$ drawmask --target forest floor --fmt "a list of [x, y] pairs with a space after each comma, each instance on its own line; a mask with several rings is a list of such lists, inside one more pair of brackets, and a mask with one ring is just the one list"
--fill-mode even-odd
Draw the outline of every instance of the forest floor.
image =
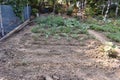
[[[102, 45], [102, 44], [91, 36], [86, 34], [80, 34], [81, 41], [75, 39], [67, 40], [63, 37], [60, 39], [56, 39], [52, 37], [46, 39], [44, 36], [39, 36], [36, 40], [34, 35], [31, 31], [32, 26], [28, 26], [18, 33], [13, 35], [8, 39], [0, 44], [0, 80], [120, 80], [120, 60], [118, 59], [108, 57], [105, 53], [101, 51]], [[52, 79], [46, 77], [50, 76]]]

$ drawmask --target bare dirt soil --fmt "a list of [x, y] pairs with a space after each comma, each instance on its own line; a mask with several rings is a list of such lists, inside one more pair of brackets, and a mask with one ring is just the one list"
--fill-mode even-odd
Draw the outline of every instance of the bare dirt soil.
[[19, 32], [20, 33], [15, 34], [4, 42], [3, 41], [0, 45], [0, 80], [51, 80], [51, 79], [45, 77], [47, 76], [51, 77], [54, 80], [120, 80], [120, 60], [108, 57], [106, 54], [101, 51], [101, 43], [93, 38], [89, 35], [85, 34], [80, 34], [80, 35], [79, 39], [73, 39], [67, 40], [67, 39], [63, 37], [60, 39], [56, 39], [52, 37], [51, 37], [47, 39], [43, 36], [36, 36], [32, 33], [31, 32], [31, 28], [34, 26], [27, 26], [26, 28]]

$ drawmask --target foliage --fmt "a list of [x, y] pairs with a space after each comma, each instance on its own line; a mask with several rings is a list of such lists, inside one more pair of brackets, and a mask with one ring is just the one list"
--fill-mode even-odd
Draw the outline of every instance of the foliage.
[[58, 37], [63, 36], [69, 38], [67, 37], [77, 38], [79, 35], [79, 33], [85, 33], [87, 32], [87, 28], [84, 27], [86, 27], [85, 25], [81, 25], [81, 23], [74, 18], [63, 19], [63, 18], [59, 16], [55, 16], [51, 15], [47, 17], [41, 17], [36, 19], [35, 21], [37, 24], [38, 25], [34, 27], [31, 31], [34, 33], [41, 33], [47, 37], [50, 37], [48, 36], [52, 35], [56, 37], [56, 36]]
[[113, 25], [107, 24], [102, 26], [93, 24], [92, 26], [91, 24], [91, 29], [93, 29], [99, 31], [110, 32], [114, 33], [115, 32], [119, 32], [120, 30], [120, 28]]
[[53, 17], [55, 16], [53, 15], [52, 15], [45, 17], [45, 16], [38, 18], [36, 18], [35, 22], [40, 25], [46, 25], [43, 27], [53, 27], [62, 26], [64, 23], [64, 19], [62, 17], [58, 16]]
[[65, 9], [66, 9], [65, 6], [59, 3], [57, 3], [56, 6], [55, 14], [56, 13], [64, 14], [66, 12]]
[[118, 33], [111, 33], [107, 34], [107, 37], [117, 42], [120, 42], [120, 32], [116, 32]]
[[[23, 20], [24, 20], [22, 14], [23, 14], [23, 10], [26, 5], [27, 7], [28, 2], [29, 4], [28, 0], [11, 0], [10, 2], [13, 7], [14, 11], [18, 17], [19, 17]], [[19, 4], [18, 5], [18, 3], [19, 3]]]
[[[7, 4], [8, 6], [8, 4], [12, 6], [14, 11], [16, 15], [17, 16], [21, 18], [23, 21], [23, 15], [22, 17], [24, 7], [29, 3], [29, 0], [0, 0], [0, 3], [3, 4]], [[19, 4], [18, 5], [18, 3], [19, 3]]]
[[95, 14], [100, 14], [101, 11], [100, 6], [105, 3], [106, 0], [87, 0], [87, 3], [86, 14], [88, 14], [92, 16], [97, 15]]
[[[90, 21], [89, 23], [88, 21], [88, 25], [90, 26], [90, 30], [91, 29], [98, 31], [104, 32], [107, 37], [114, 41], [119, 42], [120, 42], [120, 29], [119, 24], [120, 26], [120, 20], [119, 19], [117, 20], [110, 20], [106, 23], [100, 23], [100, 21], [96, 22], [95, 23]], [[92, 20], [92, 19], [91, 18], [91, 20]], [[86, 22], [86, 24], [87, 24], [87, 23]]]
[[71, 16], [73, 12], [73, 7], [71, 5], [67, 10], [67, 15], [70, 15]]
[[36, 13], [39, 13], [38, 9], [34, 8], [32, 8], [32, 15], [36, 16]]
[[[82, 2], [86, 1], [86, 0], [60, 0], [62, 1], [58, 0], [0, 0], [0, 3], [9, 4], [11, 4], [14, 8], [15, 11], [18, 17], [19, 15], [20, 17], [21, 11], [26, 4], [26, 3], [30, 3], [28, 4], [32, 5], [32, 7], [40, 9], [38, 8], [42, 8], [41, 7], [40, 5], [44, 5], [43, 3], [47, 1], [48, 3], [49, 4], [50, 4], [53, 9], [54, 11], [54, 9], [58, 11], [57, 12], [63, 13], [66, 11], [64, 7], [61, 6], [65, 5], [67, 9], [67, 12], [66, 13], [69, 15], [71, 15], [73, 11], [73, 7], [77, 6], [76, 5], [76, 3], [77, 1]], [[92, 16], [100, 15], [103, 14], [101, 15], [105, 14], [105, 12], [107, 8], [107, 6], [108, 0], [87, 0], [87, 2], [88, 3], [85, 3], [85, 11], [86, 13], [85, 14]], [[110, 16], [115, 16], [115, 13], [117, 13], [116, 6], [118, 3], [118, 8], [120, 12], [119, 4], [120, 6], [119, 0], [110, 0], [111, 2], [110, 9], [108, 13], [110, 18]], [[84, 3], [80, 3], [80, 4], [84, 4]]]

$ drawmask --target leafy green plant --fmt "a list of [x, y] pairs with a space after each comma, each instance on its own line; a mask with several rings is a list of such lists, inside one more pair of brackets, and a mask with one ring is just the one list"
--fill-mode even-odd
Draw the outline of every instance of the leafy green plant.
[[45, 16], [38, 18], [36, 18], [35, 22], [38, 24], [45, 24], [44, 28], [45, 27], [53, 27], [62, 26], [64, 23], [64, 19], [62, 17], [58, 16], [49, 15], [51, 16], [43, 17]]
[[32, 15], [36, 16], [36, 12], [37, 13], [40, 11], [38, 9], [34, 8], [32, 10]]
[[83, 26], [77, 19], [73, 18], [64, 19], [60, 16], [56, 16], [50, 15], [46, 17], [43, 17], [45, 16], [38, 18], [36, 18], [35, 21], [37, 24], [38, 25], [34, 27], [31, 31], [34, 33], [41, 33], [45, 35], [46, 37], [47, 38], [52, 35], [53, 36], [57, 37], [57, 35], [59, 39], [61, 37], [59, 36], [66, 37], [68, 39], [69, 37], [73, 37], [74, 38], [78, 37], [78, 34], [81, 33], [86, 33], [87, 31], [87, 25], [84, 24]]

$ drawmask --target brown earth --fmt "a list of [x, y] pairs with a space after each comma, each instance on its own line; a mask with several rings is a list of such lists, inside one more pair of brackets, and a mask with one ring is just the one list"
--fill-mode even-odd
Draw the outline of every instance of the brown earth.
[[[15, 34], [5, 41], [0, 44], [0, 80], [45, 80], [44, 78], [46, 75], [51, 77], [54, 80], [120, 80], [120, 60], [108, 57], [101, 49], [101, 43], [93, 38], [89, 35], [85, 34], [80, 34], [80, 35], [79, 39], [73, 39], [67, 40], [67, 39], [63, 37], [60, 39], [56, 39], [52, 37], [51, 37], [47, 39], [43, 36], [36, 36], [35, 34], [31, 33], [31, 28], [34, 26], [27, 26], [26, 28], [19, 32], [20, 33]], [[51, 79], [46, 79], [49, 80]]]

